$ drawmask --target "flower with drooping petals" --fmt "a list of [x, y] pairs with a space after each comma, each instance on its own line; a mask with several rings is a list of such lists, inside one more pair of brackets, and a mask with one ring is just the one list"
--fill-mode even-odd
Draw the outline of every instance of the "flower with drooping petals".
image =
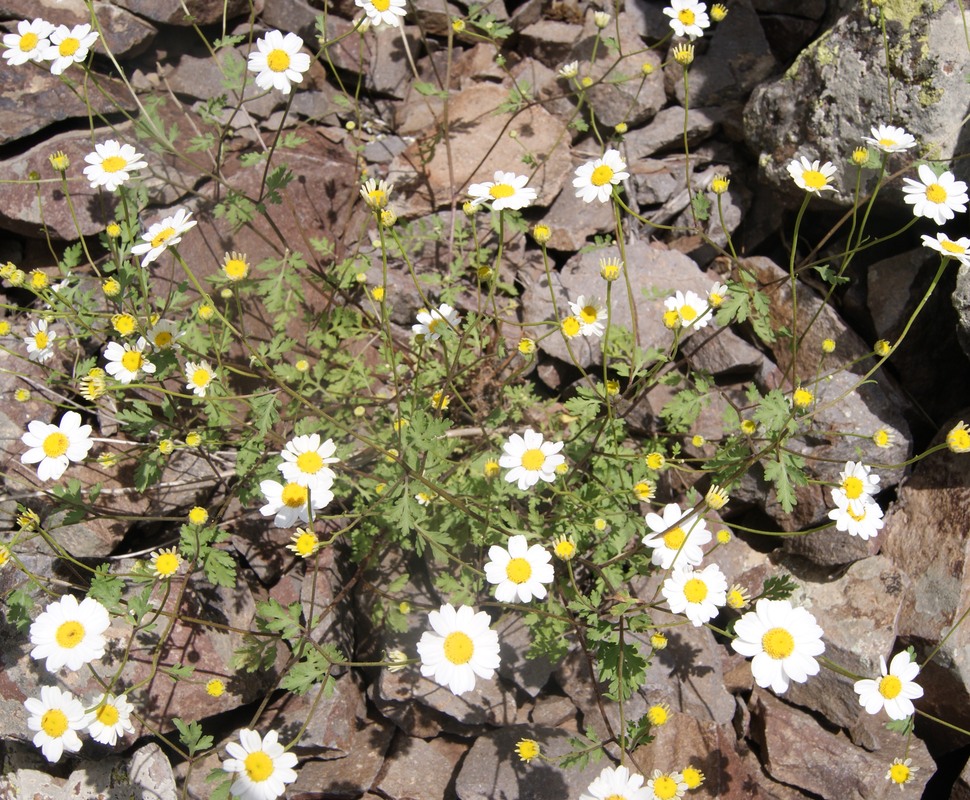
[[679, 567], [699, 565], [703, 559], [703, 552], [701, 546], [711, 541], [711, 533], [706, 526], [706, 522], [695, 514], [685, 516], [678, 504], [670, 503], [665, 506], [662, 512], [662, 516], [652, 512], [646, 515], [645, 520], [652, 533], [645, 536], [641, 542], [653, 550], [651, 561], [663, 569], [668, 569], [676, 563]]
[[140, 265], [144, 268], [157, 259], [165, 250], [181, 241], [182, 235], [198, 223], [194, 220], [190, 220], [191, 213], [184, 209], [179, 209], [173, 216], [169, 216], [149, 227], [148, 231], [142, 235], [143, 242], [132, 247], [132, 255], [145, 255]]

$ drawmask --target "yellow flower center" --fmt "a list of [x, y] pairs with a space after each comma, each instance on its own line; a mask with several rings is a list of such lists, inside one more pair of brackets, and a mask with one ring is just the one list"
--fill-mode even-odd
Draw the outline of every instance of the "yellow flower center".
[[79, 48], [81, 43], [77, 38], [71, 37], [67, 37], [58, 45], [58, 51], [60, 56], [73, 56]]
[[521, 584], [529, 580], [532, 574], [532, 570], [531, 566], [527, 560], [523, 558], [515, 558], [510, 560], [507, 566], [506, 571], [508, 579], [517, 584]]
[[123, 170], [127, 165], [127, 161], [119, 155], [113, 155], [106, 158], [100, 163], [103, 170], [108, 173], [113, 173]]
[[99, 708], [96, 713], [97, 721], [106, 726], [113, 726], [119, 722], [119, 714], [117, 708], [110, 704], [106, 703]]
[[162, 246], [177, 233], [173, 227], [166, 227], [159, 232], [150, 242], [152, 248], [157, 248]]
[[49, 434], [44, 440], [42, 444], [42, 449], [46, 457], [55, 458], [63, 456], [68, 450], [70, 442], [68, 437], [63, 433], [58, 431]]
[[585, 305], [580, 312], [580, 316], [585, 323], [590, 324], [596, 322], [598, 318], [598, 309], [593, 305]]
[[302, 558], [312, 554], [318, 542], [317, 537], [313, 534], [308, 532], [300, 535], [295, 543], [295, 547], [297, 552]]
[[700, 603], [708, 596], [708, 589], [704, 581], [696, 578], [692, 578], [685, 583], [684, 590], [684, 596], [689, 603]]
[[944, 187], [937, 183], [933, 183], [926, 187], [926, 196], [927, 200], [933, 203], [940, 204], [945, 202], [947, 198], [947, 193]]
[[689, 789], [694, 789], [701, 785], [704, 778], [702, 773], [694, 767], [687, 767], [681, 773], [684, 783], [686, 783]]
[[963, 429], [957, 429], [948, 434], [947, 438], [949, 446], [959, 452], [963, 452], [970, 448], [970, 432]]
[[575, 552], [575, 545], [570, 541], [564, 540], [557, 543], [556, 544], [554, 549], [556, 556], [563, 560], [570, 560]]
[[138, 371], [142, 365], [143, 361], [142, 354], [138, 351], [126, 351], [121, 359], [122, 366], [128, 371], [133, 373]]
[[878, 688], [881, 695], [887, 699], [893, 699], [899, 695], [903, 688], [902, 683], [899, 678], [893, 675], [888, 675], [883, 677], [879, 682]]
[[570, 316], [563, 320], [561, 327], [563, 334], [568, 337], [572, 338], [579, 334], [580, 328], [580, 322], [576, 317]]
[[878, 144], [880, 144], [884, 147], [896, 147], [896, 139], [888, 139], [884, 137], [879, 140]]
[[471, 660], [474, 650], [474, 645], [470, 637], [466, 634], [460, 631], [456, 631], [449, 634], [445, 639], [443, 647], [443, 651], [447, 660], [453, 664], [460, 665], [466, 664]]
[[57, 629], [55, 636], [55, 640], [60, 647], [66, 649], [72, 649], [78, 645], [83, 640], [85, 632], [84, 626], [79, 622], [75, 620], [70, 620], [61, 624]]
[[285, 51], [281, 49], [275, 49], [268, 54], [266, 59], [268, 68], [275, 72], [283, 72], [289, 68], [291, 61], [290, 55]]
[[495, 199], [500, 199], [512, 196], [515, 192], [514, 188], [508, 184], [500, 183], [492, 186], [489, 190], [490, 195]]
[[154, 345], [159, 348], [167, 348], [172, 342], [174, 337], [169, 331], [162, 331], [155, 336]]
[[614, 794], [605, 798], [605, 800], [629, 800], [623, 795]]
[[945, 239], [940, 242], [942, 248], [946, 251], [951, 253], [960, 254], [966, 253], [966, 248], [948, 239]]
[[793, 636], [784, 628], [777, 627], [769, 630], [763, 635], [761, 644], [764, 652], [772, 658], [777, 660], [781, 660], [787, 658], [793, 653], [795, 645]]
[[36, 33], [28, 32], [21, 37], [19, 43], [19, 49], [23, 52], [29, 52], [35, 48], [39, 41], [39, 37]]
[[248, 272], [248, 265], [243, 259], [231, 259], [226, 262], [224, 269], [228, 278], [232, 280], [240, 280], [246, 276]]
[[50, 737], [55, 739], [60, 737], [65, 733], [68, 728], [68, 721], [64, 712], [59, 709], [50, 709], [44, 713], [41, 719], [41, 729]]
[[668, 711], [663, 705], [657, 705], [649, 708], [647, 712], [647, 716], [650, 723], [655, 726], [663, 726], [668, 720]]
[[532, 448], [524, 452], [521, 459], [521, 464], [526, 470], [533, 471], [540, 470], [547, 458], [540, 448]]
[[124, 335], [128, 335], [133, 332], [136, 326], [136, 320], [130, 314], [121, 314], [113, 316], [112, 320], [112, 324], [116, 331]]
[[687, 537], [685, 532], [681, 527], [677, 527], [663, 535], [663, 540], [665, 545], [668, 549], [675, 550], [679, 550], [685, 542]]
[[910, 773], [910, 768], [904, 764], [900, 763], [897, 763], [892, 765], [889, 771], [890, 779], [897, 784], [904, 784], [909, 781]]
[[693, 11], [688, 9], [683, 9], [678, 14], [678, 18], [681, 23], [685, 25], [693, 25], [695, 21], [695, 15]]
[[440, 326], [443, 320], [435, 318], [431, 320], [428, 324], [429, 335], [435, 333], [437, 328]]
[[158, 574], [163, 577], [167, 577], [177, 572], [180, 565], [180, 559], [178, 555], [174, 553], [160, 553], [155, 562], [155, 569]]
[[382, 13], [387, 11], [390, 6], [390, 0], [372, 0], [372, 4], [377, 11]]
[[210, 373], [206, 370], [202, 368], [197, 368], [192, 375], [192, 382], [196, 387], [203, 388], [207, 386], [211, 379]]
[[281, 493], [281, 499], [284, 505], [290, 508], [302, 508], [307, 504], [308, 494], [307, 488], [295, 483], [287, 483], [284, 487]]
[[315, 451], [311, 451], [300, 454], [296, 460], [296, 465], [300, 471], [309, 474], [315, 474], [324, 466], [324, 462], [320, 455]]
[[827, 179], [819, 170], [805, 170], [802, 175], [802, 178], [804, 182], [809, 189], [819, 189], [825, 187], [827, 184]]
[[256, 783], [260, 783], [265, 781], [274, 773], [274, 767], [272, 759], [263, 751], [257, 751], [247, 755], [244, 761], [245, 770], [250, 780]]
[[736, 589], [732, 589], [727, 593], [726, 600], [728, 606], [734, 609], [738, 609], [742, 608], [746, 605], [746, 601], [741, 591]]
[[679, 310], [679, 314], [682, 319], [688, 323], [697, 318], [697, 311], [691, 306], [687, 305], [683, 305]]
[[668, 776], [664, 775], [655, 779], [653, 785], [654, 795], [661, 800], [670, 800], [677, 797], [678, 783]]
[[34, 337], [34, 343], [37, 348], [42, 350], [48, 346], [49, 340], [48, 334], [44, 331], [38, 331]]
[[852, 519], [858, 522], [863, 521], [866, 517], [866, 512], [864, 503], [861, 507], [860, 513], [856, 513], [853, 509], [853, 507], [850, 503], [847, 507], [847, 512]]
[[225, 685], [220, 679], [211, 679], [206, 685], [206, 693], [213, 697], [219, 697], [225, 692]]
[[844, 479], [841, 486], [847, 498], [851, 500], [859, 499], [863, 491], [863, 484], [862, 480], [854, 476], [849, 476]]
[[613, 169], [607, 165], [603, 164], [594, 168], [590, 179], [593, 186], [602, 186], [611, 182], [614, 175]]

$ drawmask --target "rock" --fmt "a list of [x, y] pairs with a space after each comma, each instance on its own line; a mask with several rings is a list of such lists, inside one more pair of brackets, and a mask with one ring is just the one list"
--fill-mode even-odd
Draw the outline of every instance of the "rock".
[[577, 25], [550, 19], [541, 19], [521, 30], [520, 37], [523, 51], [531, 54], [536, 59], [551, 69], [557, 70], [569, 61], [573, 46], [582, 32], [581, 28]]
[[[688, 71], [689, 107], [716, 106], [746, 101], [750, 93], [777, 69], [777, 64], [758, 17], [749, 0], [742, 0], [732, 4], [726, 18], [715, 26], [706, 52], [698, 52]], [[674, 95], [681, 106], [688, 105], [682, 66], [671, 61], [664, 71], [667, 90]]]
[[[495, 170], [525, 171], [520, 158], [524, 152], [533, 154], [540, 166], [531, 176], [529, 185], [538, 191], [538, 205], [546, 205], [559, 193], [571, 168], [569, 156], [559, 141], [566, 131], [563, 124], [539, 106], [532, 106], [516, 114], [508, 113], [497, 114], [493, 112], [507, 97], [507, 90], [497, 85], [484, 84], [472, 86], [452, 98], [450, 104], [450, 157], [445, 142], [436, 142], [429, 161], [417, 172], [412, 165], [421, 163], [420, 155], [430, 142], [426, 140], [415, 142], [392, 162], [389, 175], [400, 191], [395, 197], [395, 206], [402, 216], [419, 216], [451, 203], [454, 197], [460, 196], [471, 182], [492, 180]], [[485, 153], [482, 141], [496, 144]], [[508, 132], [517, 131], [517, 139], [509, 139]], [[449, 173], [449, 157], [453, 173]]]
[[[574, 253], [586, 245], [591, 236], [614, 230], [615, 226], [615, 218], [611, 205], [606, 203], [587, 204], [576, 195], [576, 191], [569, 181], [555, 199], [542, 221], [550, 228], [552, 234], [546, 246], [551, 249]], [[574, 162], [574, 167], [578, 166], [580, 162]]]
[[[851, 204], [856, 172], [848, 160], [853, 146], [870, 133], [870, 127], [884, 122], [902, 126], [943, 162], [964, 151], [960, 142], [962, 117], [970, 102], [970, 89], [954, 56], [965, 47], [959, 8], [952, 4], [911, 1], [881, 6], [886, 18], [892, 78], [892, 107], [885, 91], [873, 92], [873, 86], [886, 87], [886, 67], [879, 29], [879, 9], [866, 3], [854, 6], [800, 55], [784, 76], [755, 90], [744, 113], [746, 137], [751, 149], [759, 154], [764, 177], [795, 204], [803, 196], [788, 176], [787, 164], [798, 155], [832, 161], [839, 169], [836, 192], [826, 193], [830, 201]], [[880, 201], [903, 207], [899, 191], [881, 192]], [[863, 173], [863, 194], [873, 187], [877, 172]], [[955, 166], [958, 176], [966, 169], [959, 161]]]
[[175, 781], [172, 766], [159, 746], [153, 742], [140, 747], [132, 755], [128, 764], [128, 777], [135, 792], [142, 791], [142, 797], [150, 797], [154, 800], [177, 800], [179, 793]]
[[[685, 174], [685, 161], [683, 156], [670, 156], [663, 159], [631, 159], [629, 168], [637, 202], [641, 205], [660, 205], [664, 203], [683, 186]], [[646, 134], [636, 137], [642, 131], [635, 131], [624, 139], [629, 152], [639, 152], [651, 148], [653, 145], [645, 145]], [[611, 209], [604, 204], [607, 211]]]
[[368, 720], [362, 725], [352, 757], [329, 760], [308, 760], [300, 762], [297, 781], [287, 787], [287, 797], [293, 800], [317, 800], [322, 797], [332, 800], [354, 800], [373, 785], [384, 761], [384, 757], [394, 735], [394, 727], [376, 720]]
[[[558, 800], [562, 798], [579, 796], [609, 763], [588, 764], [584, 769], [573, 767], [562, 769], [555, 765], [556, 758], [569, 752], [569, 734], [558, 729], [527, 726], [506, 726], [478, 737], [462, 763], [454, 786], [458, 800], [493, 800], [497, 798], [519, 798], [533, 800]], [[552, 760], [535, 760], [530, 764], [523, 764], [515, 754], [515, 744], [525, 737], [538, 742], [544, 754], [548, 754]]]
[[428, 798], [443, 798], [454, 797], [453, 791], [449, 791], [454, 779], [457, 766], [469, 748], [463, 743], [449, 741], [440, 737], [428, 741], [418, 738], [397, 736], [387, 755], [382, 772], [375, 786], [384, 797], [394, 800], [424, 800]]
[[[666, 102], [659, 57], [654, 51], [644, 51], [641, 39], [633, 32], [630, 19], [621, 11], [617, 20], [620, 33], [619, 52], [610, 50], [601, 39], [596, 49], [597, 59], [591, 63], [596, 36], [591, 36], [581, 41], [572, 49], [566, 61], [577, 61], [582, 65], [581, 74], [595, 82], [586, 92], [586, 97], [599, 125], [612, 127], [622, 122], [634, 128], [655, 117]], [[650, 64], [653, 70], [651, 75], [644, 77], [642, 70], [643, 64]], [[603, 32], [609, 35], [616, 35], [612, 26]]]
[[[887, 512], [883, 551], [912, 581], [912, 589], [905, 593], [898, 623], [899, 641], [897, 649], [914, 644], [918, 655], [925, 656], [948, 634], [967, 605], [970, 582], [970, 546], [965, 534], [970, 524], [970, 462], [966, 456], [942, 450], [917, 465], [910, 477], [900, 485], [898, 500]], [[918, 680], [926, 693], [917, 706], [962, 728], [970, 727], [970, 633], [964, 624], [955, 630], [930, 663], [925, 666]], [[925, 735], [944, 751], [951, 751], [957, 744], [936, 726], [928, 726]], [[940, 431], [938, 441], [955, 422], [954, 418]]]
[[[659, 111], [645, 127], [632, 130], [624, 136], [624, 144], [629, 157], [629, 161], [634, 167], [632, 174], [643, 171], [642, 159], [653, 154], [670, 149], [679, 150], [683, 155], [683, 140], [685, 125], [685, 114], [683, 108], [669, 107]], [[686, 117], [688, 147], [693, 148], [698, 144], [713, 135], [718, 128], [725, 112], [722, 108], [716, 106], [708, 108], [689, 108]], [[683, 183], [684, 168], [681, 160], [679, 183]]]
[[526, 654], [532, 642], [529, 630], [518, 613], [512, 612], [501, 617], [494, 626], [499, 635], [501, 662], [497, 673], [508, 682], [515, 685], [531, 697], [535, 698], [540, 695], [553, 671], [553, 666], [546, 657], [528, 658]]
[[[795, 709], [758, 688], [751, 699], [752, 720], [751, 727], [752, 737], [761, 748], [761, 757], [765, 770], [777, 781], [803, 789], [818, 797], [837, 797], [846, 800], [880, 800], [898, 797], [899, 789], [884, 778], [893, 757], [872, 753], [853, 745], [843, 733], [830, 733], [810, 716]], [[913, 752], [915, 766], [921, 767], [907, 789], [919, 794], [935, 767], [927, 754]]]
[[176, 26], [205, 25], [242, 16], [248, 13], [250, 7], [247, 0], [111, 0], [116, 4], [139, 16], [155, 22]]
[[270, 703], [261, 719], [261, 723], [274, 730], [298, 731], [306, 724], [292, 751], [302, 759], [312, 757], [328, 759], [338, 759], [357, 756], [366, 733], [366, 708], [362, 694], [350, 673], [345, 673], [332, 684], [332, 693], [318, 686], [303, 694], [285, 693], [277, 701]]
[[[635, 303], [640, 347], [647, 349], [652, 347], [667, 348], [672, 334], [662, 325], [663, 301], [676, 290], [693, 290], [705, 296], [713, 283], [684, 255], [642, 242], [635, 242], [626, 246], [626, 268], [632, 286], [636, 287]], [[606, 285], [599, 273], [600, 259], [620, 257], [617, 248], [610, 247], [576, 255], [569, 260], [560, 273], [551, 273], [560, 319], [570, 314], [568, 301], [576, 301], [579, 296], [606, 298]], [[527, 284], [522, 299], [523, 323], [557, 322], [545, 275]], [[625, 281], [622, 276], [612, 285], [612, 324], [632, 330], [632, 320]], [[579, 366], [585, 368], [600, 364], [601, 353], [599, 339], [579, 336], [568, 343]], [[544, 352], [569, 363], [573, 361], [562, 335], [557, 332], [539, 341], [539, 346]]]
[[758, 372], [764, 364], [765, 358], [761, 351], [751, 345], [728, 328], [717, 328], [709, 334], [705, 328], [704, 335], [694, 337], [697, 346], [694, 350], [695, 341], [691, 341], [685, 349], [685, 353], [695, 368], [717, 376], [731, 376], [741, 378]]
[[960, 345], [966, 355], [970, 356], [970, 266], [960, 265], [957, 272], [956, 286], [952, 295], [952, 302], [958, 316], [958, 328], [957, 333]]

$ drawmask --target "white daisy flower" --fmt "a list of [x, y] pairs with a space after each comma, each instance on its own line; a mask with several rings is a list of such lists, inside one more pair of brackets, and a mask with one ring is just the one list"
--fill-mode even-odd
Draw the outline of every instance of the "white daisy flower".
[[88, 733], [94, 741], [111, 746], [115, 745], [121, 736], [134, 733], [134, 728], [130, 721], [130, 716], [135, 707], [128, 702], [125, 694], [117, 696], [106, 694], [95, 709], [90, 713], [90, 721], [87, 727]]
[[873, 502], [873, 497], [879, 490], [880, 476], [871, 473], [871, 468], [859, 462], [847, 461], [844, 469], [839, 476], [839, 486], [831, 490], [831, 495], [834, 503], [841, 507], [850, 501], [857, 502]]
[[565, 63], [559, 70], [558, 73], [561, 77], [568, 79], [575, 77], [578, 73], [578, 61], [573, 61]]
[[642, 543], [653, 550], [651, 562], [666, 570], [676, 563], [678, 567], [695, 566], [700, 564], [704, 555], [701, 546], [711, 541], [711, 532], [707, 529], [706, 522], [695, 514], [685, 517], [678, 504], [670, 503], [665, 506], [662, 512], [662, 516], [652, 512], [645, 516], [646, 523], [652, 532], [643, 538]]
[[833, 495], [838, 506], [827, 514], [836, 524], [836, 530], [846, 532], [852, 536], [859, 536], [863, 541], [875, 536], [884, 526], [882, 509], [873, 499], [863, 499], [852, 501], [840, 496], [833, 490]]
[[280, 528], [289, 528], [301, 522], [310, 523], [308, 504], [314, 512], [322, 510], [334, 499], [329, 487], [317, 487], [312, 489], [294, 482], [288, 482], [284, 485], [272, 480], [265, 480], [260, 483], [260, 488], [268, 502], [259, 509], [262, 516], [274, 516], [273, 526]]
[[16, 33], [4, 34], [3, 43], [8, 49], [3, 52], [3, 58], [7, 60], [10, 65], [20, 65], [29, 61], [40, 62], [44, 60], [44, 54], [49, 46], [49, 36], [56, 29], [54, 25], [38, 17], [32, 21], [22, 20], [18, 23]]
[[638, 774], [631, 774], [626, 765], [617, 767], [607, 767], [602, 770], [599, 775], [588, 787], [585, 793], [581, 794], [579, 800], [614, 800], [619, 797], [623, 800], [652, 800], [653, 793], [643, 786], [644, 778]]
[[369, 22], [376, 27], [382, 25], [398, 27], [406, 13], [406, 5], [405, 0], [355, 0], [355, 4], [363, 10]]
[[864, 141], [887, 153], [901, 152], [916, 146], [916, 139], [902, 128], [889, 125], [880, 125], [871, 127], [872, 137], [863, 137]]
[[520, 490], [524, 491], [535, 485], [540, 479], [550, 483], [555, 480], [556, 468], [565, 462], [565, 458], [559, 451], [564, 447], [562, 442], [544, 442], [542, 434], [535, 432], [530, 427], [521, 435], [513, 433], [503, 447], [504, 453], [499, 460], [499, 466], [510, 470], [505, 476], [505, 480], [510, 483], [517, 483]]
[[72, 671], [76, 671], [86, 664], [104, 655], [106, 642], [104, 634], [111, 622], [106, 608], [94, 598], [86, 598], [79, 603], [74, 595], [64, 595], [58, 600], [47, 605], [45, 609], [30, 626], [30, 640], [34, 647], [29, 655], [36, 660], [46, 659], [45, 667], [50, 672], [56, 672], [65, 666]]
[[46, 423], [36, 420], [29, 422], [27, 431], [20, 439], [30, 449], [21, 456], [21, 462], [25, 464], [38, 464], [37, 474], [40, 481], [58, 480], [67, 468], [70, 462], [80, 462], [86, 457], [93, 443], [89, 440], [93, 428], [89, 425], [81, 425], [81, 417], [76, 411], [66, 411], [57, 425]]
[[946, 256], [957, 259], [961, 264], [970, 265], [970, 238], [964, 237], [954, 240], [949, 238], [946, 234], [938, 232], [935, 238], [927, 235], [921, 235], [923, 245], [934, 250]]
[[147, 332], [145, 337], [150, 345], [156, 350], [180, 349], [177, 340], [183, 333], [179, 328], [176, 322], [169, 320], [158, 320]]
[[733, 649], [744, 657], [752, 657], [752, 673], [757, 684], [763, 688], [771, 688], [777, 695], [786, 692], [791, 680], [803, 684], [808, 677], [817, 674], [820, 667], [814, 656], [822, 655], [825, 648], [821, 638], [823, 634], [813, 615], [803, 608], [793, 608], [789, 601], [761, 599], [757, 603], [754, 611], [745, 613], [735, 624], [736, 638], [732, 642]]
[[412, 325], [412, 332], [416, 335], [422, 335], [429, 341], [434, 341], [440, 338], [448, 329], [456, 330], [460, 317], [459, 313], [448, 304], [441, 304], [438, 308], [430, 311], [422, 310], [416, 315], [417, 323]]
[[148, 343], [144, 337], [139, 337], [136, 343], [125, 343], [109, 342], [104, 351], [104, 356], [106, 360], [105, 371], [123, 384], [128, 384], [136, 380], [141, 373], [152, 374], [156, 371], [156, 366], [146, 359], [144, 353]]
[[535, 544], [530, 547], [524, 535], [513, 535], [508, 540], [507, 549], [497, 545], [490, 546], [488, 553], [490, 559], [485, 565], [485, 575], [488, 582], [495, 585], [495, 597], [499, 602], [510, 603], [514, 602], [529, 603], [533, 598], [542, 599], [546, 596], [547, 591], [544, 585], [552, 582], [554, 578], [554, 569], [551, 563], [551, 556], [542, 546]]
[[473, 198], [471, 202], [474, 207], [490, 201], [493, 211], [500, 211], [506, 209], [518, 210], [528, 206], [536, 200], [537, 196], [536, 190], [527, 187], [528, 177], [509, 172], [495, 171], [494, 176], [494, 182], [475, 183], [469, 186], [468, 193]]
[[105, 187], [109, 191], [113, 191], [129, 180], [132, 171], [145, 168], [147, 164], [142, 158], [142, 154], [135, 151], [131, 144], [121, 144], [116, 140], [111, 139], [95, 145], [95, 152], [89, 154], [84, 158], [88, 165], [82, 172], [90, 182], [91, 188]]
[[658, 769], [655, 769], [647, 783], [646, 788], [648, 792], [648, 800], [670, 800], [683, 797], [689, 788], [682, 773], [676, 772], [665, 773]]
[[911, 716], [915, 710], [912, 700], [923, 697], [923, 688], [914, 682], [920, 670], [918, 664], [912, 661], [909, 652], [903, 651], [893, 656], [888, 669], [884, 657], [880, 656], [880, 672], [882, 677], [877, 680], [865, 679], [855, 682], [854, 690], [859, 696], [859, 701], [868, 713], [874, 715], [884, 708], [891, 720], [904, 720]]
[[49, 36], [49, 43], [43, 54], [43, 60], [53, 61], [50, 68], [53, 75], [60, 75], [73, 63], [80, 63], [87, 57], [90, 47], [99, 39], [99, 33], [91, 30], [91, 24], [84, 23], [76, 25], [71, 28], [60, 24]]
[[605, 331], [604, 323], [608, 316], [608, 307], [597, 298], [580, 295], [576, 301], [568, 303], [572, 314], [580, 323], [580, 334], [584, 336], [592, 336], [601, 337]]
[[373, 210], [378, 211], [387, 207], [390, 194], [393, 189], [393, 185], [387, 183], [384, 179], [378, 180], [371, 178], [364, 182], [360, 190], [361, 197], [368, 206]]
[[80, 700], [71, 693], [52, 686], [42, 686], [40, 699], [30, 697], [23, 703], [30, 714], [27, 723], [28, 729], [36, 732], [32, 742], [40, 749], [47, 760], [53, 763], [59, 761], [64, 751], [74, 753], [80, 750], [82, 743], [77, 731], [82, 730], [86, 726], [88, 717]]
[[476, 676], [490, 680], [500, 663], [498, 633], [490, 628], [491, 619], [486, 612], [475, 612], [471, 606], [463, 605], [456, 608], [449, 604], [443, 604], [438, 611], [431, 611], [427, 617], [434, 632], [425, 631], [416, 646], [421, 660], [421, 673], [425, 677], [431, 678], [440, 685], [446, 686], [457, 696], [475, 688]]
[[230, 742], [225, 747], [230, 757], [222, 762], [222, 770], [237, 776], [230, 787], [230, 794], [238, 800], [273, 800], [286, 792], [286, 785], [296, 781], [298, 773], [293, 769], [297, 764], [298, 760], [295, 754], [286, 752], [278, 740], [278, 733], [274, 730], [261, 737], [255, 730], [243, 729], [239, 732], [240, 743]]
[[710, 21], [705, 3], [694, 0], [671, 0], [671, 6], [664, 8], [663, 13], [670, 18], [670, 25], [676, 36], [687, 37], [692, 41], [704, 35], [704, 29], [710, 27]]
[[285, 36], [278, 30], [272, 30], [256, 41], [256, 50], [249, 52], [247, 70], [256, 73], [255, 82], [260, 89], [267, 91], [275, 88], [285, 95], [290, 93], [292, 83], [302, 83], [304, 73], [309, 70], [311, 61], [310, 55], [300, 52], [303, 45], [303, 39], [290, 31]]
[[148, 231], [142, 235], [143, 242], [132, 247], [132, 255], [145, 255], [140, 265], [144, 268], [157, 259], [167, 248], [176, 244], [181, 241], [182, 235], [197, 224], [195, 220], [189, 220], [192, 213], [180, 208], [173, 216], [169, 216], [149, 227]]
[[24, 338], [29, 360], [40, 363], [47, 361], [53, 356], [54, 350], [53, 343], [57, 335], [54, 330], [48, 328], [48, 322], [43, 319], [30, 322], [29, 329], [30, 336]]
[[695, 571], [691, 566], [674, 570], [664, 582], [661, 591], [673, 613], [686, 615], [694, 626], [700, 626], [717, 616], [719, 607], [726, 604], [727, 581], [717, 564], [711, 564], [702, 570]]
[[914, 215], [933, 219], [938, 226], [955, 217], [955, 212], [966, 212], [968, 199], [966, 182], [957, 180], [951, 172], [945, 171], [938, 177], [928, 165], [922, 163], [918, 168], [919, 181], [908, 178], [903, 179], [905, 184], [903, 188], [905, 202], [914, 206]]
[[629, 177], [629, 173], [626, 172], [627, 166], [616, 149], [609, 149], [600, 158], [582, 165], [576, 169], [573, 184], [574, 188], [578, 189], [576, 196], [581, 198], [584, 202], [589, 203], [595, 200], [606, 203], [612, 195], [613, 187]]
[[185, 374], [187, 379], [186, 388], [194, 393], [197, 397], [205, 397], [207, 389], [215, 378], [215, 373], [210, 364], [203, 360], [198, 362], [187, 361], [185, 367]]
[[836, 167], [830, 162], [821, 163], [817, 160], [811, 162], [803, 156], [798, 159], [794, 160], [788, 165], [787, 170], [798, 187], [810, 193], [818, 194], [826, 190], [834, 190], [835, 187], [830, 184], [830, 180], [836, 173]]
[[716, 282], [711, 288], [708, 294], [707, 302], [709, 307], [713, 309], [720, 307], [728, 296], [729, 292], [728, 288], [724, 283]]
[[712, 312], [708, 302], [692, 291], [682, 292], [678, 290], [675, 295], [666, 299], [663, 304], [667, 310], [675, 312], [680, 326], [694, 330], [706, 327], [712, 316]]
[[341, 460], [334, 456], [336, 446], [331, 438], [321, 442], [320, 434], [315, 434], [297, 436], [287, 442], [280, 455], [284, 461], [277, 467], [286, 481], [316, 489], [326, 490], [330, 488], [336, 476], [334, 471], [327, 465], [337, 463]]

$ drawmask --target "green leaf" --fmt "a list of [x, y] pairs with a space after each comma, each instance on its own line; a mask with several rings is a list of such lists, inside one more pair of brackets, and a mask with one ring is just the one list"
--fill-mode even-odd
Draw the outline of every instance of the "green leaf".
[[417, 81], [411, 84], [418, 93], [424, 96], [432, 96], [446, 98], [450, 95], [447, 91], [439, 90], [433, 83]]
[[206, 784], [216, 784], [207, 794], [208, 800], [229, 800], [230, 796], [230, 788], [235, 779], [235, 775], [225, 772], [222, 768], [216, 767], [209, 772], [205, 779]]
[[179, 738], [188, 750], [190, 756], [194, 756], [197, 752], [211, 748], [214, 742], [213, 736], [209, 735], [203, 735], [203, 731], [201, 726], [198, 722], [194, 722], [185, 723], [182, 719], [175, 717], [172, 721], [179, 733]]
[[5, 596], [3, 604], [4, 616], [7, 624], [14, 626], [18, 632], [25, 633], [33, 621], [34, 616], [32, 612], [34, 604], [32, 596], [25, 589], [16, 589]]
[[753, 413], [754, 420], [762, 425], [768, 433], [776, 433], [786, 429], [790, 429], [793, 423], [791, 406], [788, 397], [778, 389], [774, 389], [761, 399], [758, 406]]
[[700, 415], [702, 408], [701, 395], [695, 391], [685, 388], [664, 405], [661, 411], [661, 416], [665, 421], [670, 431], [675, 433], [687, 431], [694, 423]]
[[315, 684], [325, 681], [333, 681], [333, 678], [329, 675], [330, 663], [320, 651], [312, 647], [308, 647], [303, 657], [297, 664], [293, 666], [280, 683], [280, 688], [294, 692], [298, 695], [302, 695], [309, 691]]
[[258, 638], [248, 634], [244, 639], [243, 644], [235, 650], [230, 660], [230, 667], [234, 670], [242, 670], [250, 673], [258, 671], [265, 671], [271, 669], [275, 663], [278, 650], [277, 640], [268, 638]]
[[216, 586], [231, 588], [236, 585], [236, 564], [232, 556], [226, 551], [213, 548], [206, 553], [203, 565], [204, 572], [209, 581]]
[[302, 634], [303, 629], [302, 620], [302, 605], [300, 601], [296, 601], [285, 607], [274, 599], [257, 602], [257, 612], [256, 621], [260, 631], [277, 634], [287, 641], [292, 643], [298, 641]]
[[831, 285], [835, 286], [848, 283], [850, 279], [839, 274], [837, 270], [833, 269], [830, 265], [822, 265], [813, 267], [819, 274], [823, 281]]
[[705, 221], [709, 219], [710, 215], [711, 202], [704, 192], [696, 192], [691, 199], [691, 203], [695, 217], [701, 221]]
[[765, 579], [760, 597], [765, 599], [774, 600], [781, 600], [788, 599], [799, 586], [797, 585], [788, 574], [782, 574], [778, 576], [772, 576]]
[[189, 665], [178, 664], [162, 668], [163, 671], [176, 681], [191, 677], [195, 670], [194, 666]]
[[99, 601], [110, 611], [122, 614], [120, 602], [125, 583], [117, 576], [110, 574], [111, 566], [108, 562], [96, 567], [87, 596]]
[[778, 453], [777, 460], [764, 462], [764, 476], [774, 484], [779, 502], [786, 513], [791, 513], [797, 503], [797, 497], [795, 493], [795, 486], [802, 486], [808, 484], [808, 479], [803, 470], [804, 460], [796, 455], [783, 451]]

